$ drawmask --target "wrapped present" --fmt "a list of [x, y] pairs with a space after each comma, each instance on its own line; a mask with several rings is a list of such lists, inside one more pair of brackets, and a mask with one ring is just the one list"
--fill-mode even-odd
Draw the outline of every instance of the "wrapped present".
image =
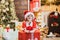
[[18, 40], [29, 40], [27, 39], [33, 40], [31, 39], [36, 40], [40, 40], [40, 32], [41, 31], [37, 30], [33, 33], [27, 33], [23, 31], [18, 32]]

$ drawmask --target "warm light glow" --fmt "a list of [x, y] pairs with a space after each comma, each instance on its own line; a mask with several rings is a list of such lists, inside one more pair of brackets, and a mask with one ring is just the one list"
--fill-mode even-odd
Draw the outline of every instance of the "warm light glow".
[[47, 0], [48, 2], [52, 2], [54, 0]]
[[57, 0], [47, 0], [48, 3], [55, 2]]

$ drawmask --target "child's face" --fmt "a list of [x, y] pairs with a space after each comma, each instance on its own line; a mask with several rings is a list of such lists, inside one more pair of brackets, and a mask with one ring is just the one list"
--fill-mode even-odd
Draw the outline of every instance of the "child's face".
[[32, 16], [31, 14], [27, 16], [27, 21], [32, 21], [33, 19], [33, 14]]

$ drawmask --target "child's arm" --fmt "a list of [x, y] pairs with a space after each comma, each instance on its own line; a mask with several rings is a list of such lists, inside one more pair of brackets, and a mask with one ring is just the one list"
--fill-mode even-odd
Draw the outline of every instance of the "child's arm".
[[29, 30], [26, 30], [26, 26], [25, 21], [22, 23], [22, 27], [25, 32], [29, 32]]
[[28, 31], [25, 27], [24, 31], [28, 33], [29, 33], [29, 29]]
[[34, 29], [29, 32], [33, 33], [37, 30], [38, 30], [39, 27], [36, 25], [36, 28], [32, 28]]
[[33, 30], [29, 31], [32, 32], [36, 32], [34, 31], [38, 30], [39, 27], [38, 26], [36, 22], [34, 20], [33, 23]]

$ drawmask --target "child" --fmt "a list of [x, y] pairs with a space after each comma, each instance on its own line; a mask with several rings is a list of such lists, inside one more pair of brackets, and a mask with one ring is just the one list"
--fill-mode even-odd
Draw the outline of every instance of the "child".
[[[22, 24], [23, 31], [22, 36], [23, 36], [26, 37], [21, 39], [23, 40], [41, 40], [39, 39], [40, 37], [40, 33], [38, 29], [37, 25], [34, 19], [35, 19], [34, 13], [30, 12], [31, 11], [26, 11], [24, 14], [25, 20]], [[24, 34], [23, 35], [23, 33], [24, 33]], [[24, 36], [24, 35], [25, 35], [26, 36]], [[26, 38], [27, 39], [25, 39], [25, 38]]]

